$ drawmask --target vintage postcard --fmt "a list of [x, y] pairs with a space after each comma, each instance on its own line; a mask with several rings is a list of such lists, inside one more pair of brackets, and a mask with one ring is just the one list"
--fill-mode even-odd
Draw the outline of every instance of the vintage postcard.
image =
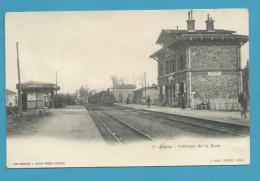
[[250, 163], [249, 102], [249, 20], [247, 9], [196, 9], [192, 10], [122, 11], [51, 12], [7, 12], [5, 17], [6, 79], [7, 168], [83, 167], [157, 166], [198, 165], [237, 165]]

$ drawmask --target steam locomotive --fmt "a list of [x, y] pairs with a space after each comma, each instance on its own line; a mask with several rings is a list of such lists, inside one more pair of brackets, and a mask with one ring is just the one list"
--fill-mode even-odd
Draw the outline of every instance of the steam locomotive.
[[88, 102], [91, 104], [96, 104], [105, 106], [109, 106], [114, 104], [115, 103], [115, 99], [113, 94], [109, 91], [103, 91], [96, 93], [90, 96], [89, 95]]

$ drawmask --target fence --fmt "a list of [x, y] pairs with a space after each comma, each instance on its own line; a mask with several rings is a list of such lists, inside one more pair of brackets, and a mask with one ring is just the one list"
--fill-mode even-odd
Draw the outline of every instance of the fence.
[[209, 109], [213, 110], [228, 111], [237, 111], [241, 110], [241, 107], [238, 101], [238, 98], [211, 98], [207, 99], [194, 99], [192, 105], [193, 105], [192, 107], [196, 109]]
[[[11, 108], [6, 108], [7, 114], [7, 123], [20, 120], [29, 121], [33, 120], [38, 117], [48, 115], [51, 113], [46, 108], [42, 109], [37, 109], [36, 111], [36, 109], [28, 111], [23, 111], [23, 118], [19, 117], [17, 109], [17, 107], [12, 109]], [[13, 109], [16, 109], [16, 111], [11, 111], [9, 110], [13, 110]]]

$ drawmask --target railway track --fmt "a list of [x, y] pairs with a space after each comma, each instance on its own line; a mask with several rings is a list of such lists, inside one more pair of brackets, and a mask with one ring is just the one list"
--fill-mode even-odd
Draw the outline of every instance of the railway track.
[[117, 118], [116, 118], [113, 116], [107, 113], [102, 111], [102, 113], [106, 115], [112, 119], [119, 122], [124, 125], [128, 128], [133, 130], [135, 132], [142, 137], [147, 140], [154, 141], [155, 141], [155, 139], [142, 131], [131, 125]]
[[100, 117], [96, 116], [97, 121], [100, 122], [100, 123], [108, 132], [112, 137], [114, 142], [121, 144], [122, 144], [120, 137], [116, 136], [118, 135], [112, 131], [104, 122]]
[[[168, 120], [172, 122], [172, 121], [188, 125], [196, 127], [199, 127], [212, 130], [215, 131], [225, 133], [242, 137], [245, 137], [249, 135], [249, 128], [246, 127], [241, 125], [233, 125], [233, 127], [238, 127], [241, 129], [237, 131], [233, 131], [237, 128], [233, 129], [228, 129], [225, 123], [218, 123], [223, 125], [222, 126], [216, 127], [216, 123], [211, 125], [212, 124], [205, 124], [205, 121], [197, 121], [196, 123], [189, 120], [186, 121], [182, 119], [182, 120], [174, 118], [172, 118], [169, 116], [163, 116], [155, 113], [151, 113], [150, 111], [141, 110], [137, 110], [131, 109], [131, 111], [138, 113], [141, 115], [148, 117], [151, 119], [158, 118], [163, 118]], [[193, 119], [195, 119], [194, 117]], [[226, 126], [223, 126], [224, 125]]]
[[96, 110], [94, 111], [90, 109], [88, 109], [97, 126], [105, 140], [113, 144], [117, 143], [120, 144], [133, 141], [154, 141], [155, 139], [151, 136], [146, 133], [145, 133], [136, 127], [105, 112], [101, 110]]
[[[179, 135], [178, 130], [185, 131], [187, 135], [198, 134], [204, 135], [221, 137], [230, 136], [235, 136], [244, 137], [249, 135], [249, 129], [243, 126], [226, 124], [227, 123], [220, 123], [216, 121], [210, 121], [188, 117], [182, 116], [164, 114], [142, 110], [137, 110], [129, 108], [124, 108], [116, 106], [110, 107], [104, 107], [95, 105], [87, 106], [87, 107], [98, 128], [106, 141], [120, 144], [133, 141], [155, 141], [155, 137], [156, 139], [163, 138], [166, 134], [166, 139], [170, 130], [176, 130]], [[157, 126], [166, 128], [160, 130], [158, 135], [158, 131]], [[176, 138], [175, 132], [169, 134]], [[150, 125], [156, 124], [150, 128]], [[168, 133], [164, 133], [167, 129]]]

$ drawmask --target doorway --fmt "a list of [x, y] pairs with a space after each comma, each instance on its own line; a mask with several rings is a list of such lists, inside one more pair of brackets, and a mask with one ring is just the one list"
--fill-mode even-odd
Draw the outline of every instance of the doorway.
[[187, 101], [186, 88], [186, 83], [185, 82], [181, 82], [180, 84], [179, 95], [179, 105], [181, 106], [184, 105], [182, 104], [187, 105]]
[[22, 109], [23, 111], [27, 110], [27, 94], [22, 94]]

